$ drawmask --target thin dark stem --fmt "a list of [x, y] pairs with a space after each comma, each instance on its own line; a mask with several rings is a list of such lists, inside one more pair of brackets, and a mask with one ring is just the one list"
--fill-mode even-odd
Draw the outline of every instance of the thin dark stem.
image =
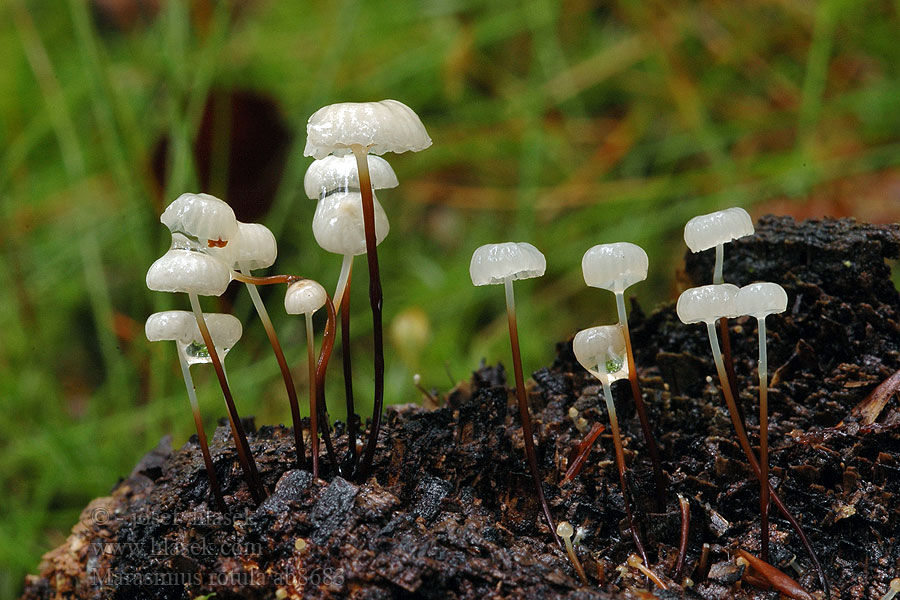
[[[722, 350], [723, 358], [727, 375], [727, 379], [733, 395], [737, 398], [739, 394], [732, 356], [730, 338], [730, 332], [727, 318], [723, 318], [718, 321], [719, 330], [722, 341]], [[746, 418], [741, 406], [737, 405], [739, 415], [742, 423], [746, 423]]]
[[633, 397], [644, 437], [652, 463], [657, 494], [656, 502], [658, 511], [662, 513], [665, 509], [666, 481], [662, 469], [658, 446], [651, 429], [637, 375], [636, 363], [634, 358], [629, 329], [624, 304], [623, 294], [616, 294], [620, 322], [622, 326], [625, 341], [628, 366], [628, 377]]
[[339, 473], [339, 464], [332, 443], [327, 420], [325, 389], [325, 377], [334, 345], [336, 333], [336, 313], [332, 299], [326, 295], [326, 303], [327, 319], [323, 337], [322, 345], [317, 363], [315, 375], [318, 417], [322, 424], [322, 434], [330, 461], [336, 473]]
[[739, 443], [751, 467], [758, 479], [768, 485], [772, 501], [794, 528], [817, 570], [819, 578], [827, 599], [831, 599], [830, 587], [820, 564], [809, 540], [803, 531], [800, 525], [788, 510], [772, 486], [770, 481], [763, 480], [759, 463], [750, 443], [733, 394], [728, 383], [713, 324], [708, 322], [707, 328], [714, 359], [722, 390]]
[[358, 473], [357, 479], [364, 482], [367, 478], [374, 458], [381, 421], [383, 404], [384, 380], [383, 328], [382, 323], [383, 297], [377, 251], [374, 210], [374, 202], [366, 155], [368, 149], [358, 145], [353, 145], [352, 149], [357, 162], [363, 211], [367, 257], [369, 272], [369, 296], [373, 319], [374, 373], [374, 396], [372, 420], [368, 441]]
[[351, 469], [357, 462], [358, 458], [356, 445], [358, 422], [355, 412], [352, 377], [352, 356], [350, 342], [350, 292], [352, 277], [352, 265], [351, 265], [340, 301], [341, 325], [341, 349], [345, 395], [348, 432], [348, 449], [346, 463]]
[[517, 325], [514, 300], [512, 292], [512, 280], [508, 279], [505, 281], [507, 305], [508, 321], [516, 386], [516, 392], [523, 432], [525, 451], [535, 489], [551, 534], [561, 550], [565, 551], [564, 544], [557, 534], [555, 524], [549, 506], [542, 489], [542, 481], [538, 467], [534, 445], [532, 424], [527, 401], [517, 329]]
[[[760, 463], [761, 473], [760, 477], [762, 481], [768, 482], [769, 478], [768, 442], [767, 373], [766, 333], [765, 315], [758, 320], [759, 354], [758, 370], [759, 382], [759, 410], [760, 432]], [[769, 520], [768, 516], [769, 502], [769, 496], [768, 485], [761, 485], [760, 502], [761, 530], [761, 559], [767, 563], [769, 559]]]
[[632, 510], [631, 494], [627, 483], [625, 459], [615, 406], [612, 397], [611, 386], [607, 379], [601, 379], [612, 431], [616, 461], [626, 514], [634, 543], [645, 565], [649, 566], [649, 560], [643, 543], [641, 539], [637, 523]]
[[[296, 390], [289, 367], [275, 330], [259, 294], [256, 284], [246, 283], [250, 295], [271, 345], [281, 372], [289, 402], [292, 418], [297, 464], [299, 468], [303, 468], [305, 464], [305, 449], [303, 437], [302, 419]], [[245, 276], [251, 276], [249, 269], [241, 269]]]
[[230, 423], [240, 464], [244, 473], [244, 477], [254, 501], [259, 505], [267, 494], [259, 476], [258, 471], [229, 387], [225, 373], [199, 304], [199, 300], [195, 294], [189, 294], [190, 300], [200, 332], [208, 351], [223, 393], [228, 411]]
[[679, 549], [673, 574], [673, 578], [677, 583], [680, 580], [688, 545], [690, 529], [690, 504], [685, 498], [680, 495], [678, 497], [681, 514], [681, 529]]

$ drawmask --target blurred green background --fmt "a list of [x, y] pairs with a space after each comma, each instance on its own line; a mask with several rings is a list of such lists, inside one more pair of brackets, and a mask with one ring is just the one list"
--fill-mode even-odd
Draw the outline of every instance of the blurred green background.
[[[41, 554], [63, 541], [85, 503], [110, 489], [167, 432], [180, 446], [194, 430], [172, 346], [146, 342], [142, 323], [152, 311], [187, 307], [186, 298], [146, 290], [145, 270], [169, 245], [169, 233], [157, 220], [163, 207], [183, 191], [207, 191], [230, 201], [241, 220], [263, 222], [277, 234], [280, 256], [272, 271], [309, 275], [333, 290], [341, 260], [318, 249], [309, 229], [315, 204], [303, 195], [305, 121], [315, 109], [332, 102], [397, 98], [417, 110], [435, 143], [422, 153], [389, 156], [402, 185], [378, 195], [391, 218], [391, 233], [380, 249], [385, 292], [389, 402], [419, 402], [411, 375], [421, 373], [423, 386], [444, 389], [467, 376], [480, 359], [509, 361], [501, 289], [472, 287], [466, 268], [473, 248], [492, 241], [528, 240], [546, 252], [548, 275], [516, 286], [526, 370], [552, 361], [555, 343], [582, 327], [615, 319], [610, 297], [584, 287], [579, 267], [582, 253], [596, 243], [626, 240], [645, 246], [651, 258], [651, 278], [633, 289], [646, 308], [671, 297], [684, 248], [680, 228], [692, 215], [740, 204], [756, 215], [772, 211], [804, 217], [828, 214], [884, 222], [900, 220], [900, 0], [626, 1], [335, 0], [331, 2], [107, 0], [7, 1], [0, 5], [0, 490], [0, 598], [14, 597], [27, 570], [35, 573]], [[234, 284], [225, 299], [203, 303], [208, 310], [229, 310], [245, 322], [245, 337], [228, 358], [238, 408], [264, 424], [290, 421], [277, 367], [245, 291]], [[357, 260], [353, 325], [357, 401], [371, 398], [371, 343], [364, 260]], [[305, 398], [303, 321], [283, 314], [281, 288], [263, 292]], [[209, 431], [224, 409], [211, 369], [194, 371]], [[328, 383], [333, 416], [342, 418], [339, 367]]]

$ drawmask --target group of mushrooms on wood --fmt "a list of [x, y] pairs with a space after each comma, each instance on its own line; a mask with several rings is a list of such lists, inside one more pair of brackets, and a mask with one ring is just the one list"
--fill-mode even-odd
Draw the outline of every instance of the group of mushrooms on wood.
[[[219, 511], [229, 510], [213, 466], [190, 372], [192, 364], [213, 364], [222, 389], [241, 469], [254, 502], [260, 503], [268, 494], [261, 481], [225, 373], [224, 358], [242, 335], [241, 321], [228, 314], [203, 314], [198, 296], [220, 296], [233, 279], [245, 283], [278, 361], [291, 407], [298, 466], [319, 475], [320, 433], [336, 473], [362, 482], [369, 476], [381, 421], [384, 387], [382, 297], [377, 248], [390, 231], [387, 213], [375, 197], [375, 190], [397, 187], [398, 181], [389, 163], [378, 155], [426, 149], [432, 143], [420, 119], [409, 107], [395, 100], [367, 103], [342, 103], [324, 107], [310, 117], [305, 155], [315, 157], [304, 178], [305, 194], [318, 202], [312, 224], [316, 241], [324, 250], [343, 256], [334, 296], [313, 280], [290, 275], [256, 277], [252, 271], [271, 267], [278, 255], [274, 236], [264, 225], [239, 223], [227, 203], [206, 194], [182, 194], [160, 216], [172, 235], [171, 248], [149, 268], [146, 280], [150, 290], [188, 294], [191, 310], [156, 313], [146, 320], [146, 335], [150, 341], [174, 340], [193, 414], [212, 493]], [[760, 483], [761, 555], [750, 563], [764, 578], [768, 557], [768, 517], [770, 501], [791, 521], [815, 565], [826, 597], [831, 595], [816, 556], [800, 526], [771, 487], [768, 475], [766, 316], [786, 310], [788, 296], [778, 283], [760, 282], [740, 288], [723, 281], [724, 244], [755, 231], [749, 215], [738, 207], [692, 218], [684, 228], [684, 240], [693, 253], [715, 248], [716, 261], [711, 284], [686, 290], [677, 301], [677, 313], [683, 324], [705, 323], [721, 389], [740, 445]], [[618, 474], [635, 550], [629, 564], [643, 570], [657, 586], [666, 587], [654, 574], [631, 507], [624, 452], [611, 387], [617, 380], [628, 379], [653, 467], [658, 503], [664, 503], [666, 482], [638, 380], [624, 300], [624, 290], [648, 277], [648, 255], [636, 244], [621, 242], [593, 246], [581, 261], [585, 284], [614, 293], [618, 322], [584, 329], [575, 335], [572, 348], [579, 363], [601, 383], [612, 432]], [[476, 248], [469, 267], [473, 285], [504, 284], [517, 399], [527, 461], [537, 497], [554, 541], [568, 556], [584, 584], [588, 582], [572, 545], [573, 525], [555, 522], [542, 488], [519, 347], [513, 281], [542, 276], [546, 268], [545, 256], [530, 243], [505, 242]], [[349, 302], [354, 256], [367, 254], [374, 343], [374, 406], [365, 450], [357, 441], [361, 426], [354, 408], [349, 343]], [[256, 286], [286, 283], [285, 312], [306, 315], [311, 455], [307, 460], [298, 399], [291, 372]], [[747, 315], [759, 320], [759, 456], [754, 452], [737, 406], [727, 319]], [[323, 383], [340, 315], [348, 440], [346, 457], [335, 456], [329, 433]], [[329, 314], [318, 359], [314, 348], [313, 313], [325, 306]], [[795, 583], [782, 583], [781, 592], [799, 598], [812, 597]], [[723, 337], [721, 350], [715, 324]]]

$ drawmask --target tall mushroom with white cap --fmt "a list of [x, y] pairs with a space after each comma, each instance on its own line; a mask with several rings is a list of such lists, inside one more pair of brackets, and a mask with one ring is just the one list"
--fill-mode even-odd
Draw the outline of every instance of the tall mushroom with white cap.
[[[734, 207], [711, 213], [694, 217], [687, 222], [684, 229], [684, 239], [690, 250], [695, 253], [715, 247], [715, 263], [713, 275], [713, 284], [723, 284], [723, 276], [724, 244], [755, 233], [751, 216], [743, 208]], [[738, 392], [731, 351], [730, 336], [727, 317], [719, 320], [719, 327], [722, 338], [722, 346], [729, 384], [735, 396]]]
[[649, 263], [646, 252], [640, 247], [627, 241], [593, 246], [585, 253], [582, 260], [582, 269], [585, 282], [588, 286], [605, 289], [614, 293], [616, 302], [619, 324], [623, 331], [628, 367], [628, 376], [636, 408], [653, 467], [657, 491], [657, 505], [661, 511], [665, 504], [665, 480], [662, 470], [658, 447], [650, 425], [637, 376], [637, 371], [632, 348], [624, 299], [624, 291], [633, 284], [645, 280], [647, 276]]
[[[353, 398], [350, 344], [350, 288], [354, 255], [366, 253], [365, 230], [357, 164], [354, 155], [340, 156], [329, 155], [312, 163], [305, 174], [304, 183], [305, 192], [310, 199], [318, 199], [312, 225], [314, 236], [317, 242], [323, 249], [343, 256], [342, 265], [334, 296], [337, 308], [341, 315], [341, 337], [348, 438], [348, 450], [346, 463], [352, 468], [357, 459], [356, 443], [358, 424]], [[375, 213], [376, 244], [380, 244], [389, 233], [389, 223], [386, 213], [375, 195], [374, 190], [396, 187], [399, 183], [393, 170], [386, 160], [377, 156], [369, 156], [368, 161]]]
[[367, 157], [369, 153], [379, 155], [389, 152], [399, 153], [423, 150], [431, 145], [431, 140], [419, 118], [412, 109], [397, 100], [385, 100], [378, 102], [354, 103], [338, 103], [321, 108], [310, 117], [307, 126], [308, 135], [304, 155], [321, 159], [330, 154], [338, 156], [353, 154], [356, 160], [362, 199], [364, 225], [370, 284], [369, 289], [370, 303], [373, 315], [373, 327], [375, 390], [371, 431], [363, 459], [358, 472], [358, 479], [362, 480], [366, 478], [373, 459], [380, 427], [383, 402], [384, 372], [382, 309], [383, 298], [377, 254], [375, 211]]
[[634, 542], [645, 563], [649, 564], [645, 549], [632, 513], [630, 497], [627, 486], [624, 454], [615, 405], [612, 397], [611, 384], [617, 380], [629, 377], [630, 365], [627, 359], [627, 347], [623, 329], [616, 325], [594, 327], [579, 331], [575, 336], [573, 342], [573, 351], [580, 364], [590, 373], [601, 382], [612, 430], [617, 466], [624, 503]]
[[[197, 361], [198, 353], [207, 352], [193, 315], [189, 311], [175, 311], [155, 312], [145, 322], [145, 335], [149, 341], [176, 341], [177, 354], [191, 407], [210, 487], [220, 511], [224, 513], [227, 508], [211, 457], [193, 382], [190, 371], [191, 364]], [[211, 334], [221, 353], [231, 347], [240, 336], [241, 328], [239, 320], [230, 315], [210, 314], [207, 318]], [[193, 351], [198, 347], [203, 347], [201, 352]], [[229, 323], [225, 320], [230, 318], [233, 322]]]
[[[738, 314], [756, 317], [758, 324], [759, 355], [758, 364], [759, 390], [760, 455], [761, 482], [768, 482], [768, 427], [767, 404], [767, 368], [766, 325], [765, 320], [767, 315], [784, 312], [787, 306], [787, 295], [782, 286], [771, 282], [760, 282], [741, 287], [735, 299]], [[769, 501], [768, 484], [761, 483], [760, 505], [761, 521], [761, 559], [768, 562], [768, 505]]]
[[528, 243], [507, 242], [484, 245], [474, 251], [470, 264], [470, 275], [474, 286], [503, 284], [505, 288], [508, 322], [519, 412], [523, 430], [525, 451], [536, 492], [552, 535], [562, 550], [563, 546], [556, 532], [556, 526], [544, 495], [534, 447], [532, 424], [526, 394], [518, 337], [513, 286], [513, 281], [543, 276], [546, 268], [545, 256], [535, 247]]
[[[244, 223], [237, 221], [237, 232], [224, 248], [210, 248], [208, 252], [223, 261], [231, 268], [251, 278], [253, 269], [269, 268], [277, 259], [277, 244], [274, 236], [268, 228], [259, 223]], [[296, 390], [291, 374], [276, 332], [257, 288], [257, 284], [244, 280], [254, 306], [270, 342], [282, 375], [291, 411], [298, 467], [305, 464], [305, 450], [302, 431], [302, 422]]]
[[[217, 296], [223, 293], [231, 280], [231, 272], [223, 262], [202, 252], [176, 247], [168, 251], [153, 263], [147, 273], [146, 282], [149, 290], [188, 294], [196, 322], [203, 340], [206, 345], [224, 395], [229, 414], [229, 419], [240, 463], [251, 494], [256, 502], [261, 502], [266, 495], [233, 399], [224, 371], [199, 303], [198, 295]], [[184, 236], [173, 234], [173, 242], [176, 246], [184, 243]]]
[[313, 314], [325, 305], [328, 299], [327, 292], [319, 283], [309, 279], [303, 279], [289, 285], [286, 294], [284, 302], [285, 310], [288, 314], [305, 314], [308, 355], [310, 421], [312, 465], [312, 471], [314, 478], [319, 476], [319, 457], [318, 424], [316, 366], [314, 347]]
[[676, 306], [676, 311], [681, 321], [686, 324], [705, 322], [721, 387], [739, 443], [752, 469], [762, 485], [767, 486], [771, 500], [787, 519], [797, 533], [816, 568], [826, 596], [830, 598], [830, 589], [821, 566], [809, 540], [799, 523], [789, 511], [767, 479], [763, 478], [760, 465], [750, 443], [733, 394], [727, 378], [714, 326], [716, 319], [740, 316], [740, 312], [737, 302], [739, 288], [731, 284], [720, 284], [704, 286], [688, 289], [679, 296]]

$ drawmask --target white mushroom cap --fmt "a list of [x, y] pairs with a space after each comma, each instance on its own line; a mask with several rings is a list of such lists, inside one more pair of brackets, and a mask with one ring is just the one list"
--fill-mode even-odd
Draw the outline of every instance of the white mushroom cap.
[[[183, 344], [205, 344], [194, 316], [192, 312], [176, 310], [153, 313], [145, 322], [145, 333], [148, 341], [174, 341]], [[232, 315], [220, 313], [208, 313], [204, 315], [211, 336], [217, 348], [227, 350], [235, 345], [242, 335], [242, 326], [239, 320]]]
[[621, 293], [633, 284], [646, 279], [648, 271], [648, 258], [646, 252], [640, 247], [634, 244], [626, 242], [620, 242], [594, 246], [585, 253], [582, 262], [582, 267], [585, 283], [589, 286], [608, 290], [617, 293]]
[[770, 282], [760, 282], [741, 287], [735, 300], [736, 310], [740, 315], [749, 315], [761, 319], [770, 314], [779, 313], [786, 311], [788, 299], [786, 292], [779, 284]]
[[233, 211], [227, 203], [213, 196], [202, 193], [197, 194], [185, 193], [180, 196], [167, 207], [159, 219], [173, 233], [179, 232], [199, 239], [201, 243], [211, 240], [229, 241], [237, 231], [237, 221]]
[[680, 320], [686, 324], [703, 322], [710, 323], [720, 318], [725, 317], [729, 318], [739, 316], [735, 303], [739, 288], [732, 284], [718, 284], [692, 288], [685, 291], [679, 296], [676, 307], [676, 311]]
[[573, 341], [573, 351], [580, 364], [592, 374], [601, 379], [608, 377], [609, 382], [628, 377], [628, 370], [625, 341], [621, 326], [617, 325], [608, 325], [589, 328], [578, 332]]
[[[310, 199], [317, 199], [334, 190], [352, 190], [360, 188], [357, 164], [354, 155], [338, 156], [330, 155], [320, 160], [315, 160], [307, 170], [304, 179], [305, 192]], [[367, 156], [368, 166], [372, 187], [376, 190], [397, 187], [399, 183], [395, 173], [389, 163], [384, 159], [378, 156]]]
[[188, 293], [210, 296], [219, 296], [224, 292], [231, 280], [230, 270], [223, 262], [202, 252], [178, 249], [171, 249], [152, 264], [146, 275], [146, 282], [149, 289], [156, 291]]
[[238, 269], [245, 267], [251, 270], [256, 269], [266, 268], [274, 264], [277, 254], [277, 244], [273, 233], [262, 224], [238, 222], [237, 233], [224, 248], [210, 248], [206, 250], [209, 254], [221, 260], [231, 268]]
[[477, 286], [493, 284], [502, 284], [507, 277], [516, 280], [539, 277], [544, 274], [546, 267], [546, 260], [543, 254], [535, 247], [529, 243], [506, 242], [502, 243], [483, 245], [474, 251], [470, 264], [470, 274], [473, 284]]
[[420, 151], [430, 146], [432, 142], [419, 118], [414, 111], [404, 104], [395, 100], [385, 100], [377, 102], [331, 104], [319, 109], [309, 118], [307, 126], [307, 139], [304, 155], [320, 159], [332, 153], [339, 156], [351, 153], [350, 146], [357, 144], [368, 148], [369, 153], [380, 155], [387, 152], [402, 153], [408, 151]]
[[318, 282], [308, 279], [304, 279], [293, 283], [288, 287], [284, 301], [285, 309], [288, 314], [312, 314], [326, 304], [327, 296], [327, 292]]
[[704, 215], [696, 216], [689, 220], [684, 229], [684, 239], [687, 245], [692, 252], [702, 251], [754, 233], [754, 227], [751, 217], [743, 208], [734, 207]]
[[[312, 225], [314, 236], [318, 244], [328, 252], [344, 255], [358, 255], [366, 253], [365, 230], [361, 194], [357, 192], [336, 192], [325, 197], [317, 203]], [[380, 244], [388, 235], [390, 228], [387, 216], [380, 202], [373, 195], [376, 245]]]

